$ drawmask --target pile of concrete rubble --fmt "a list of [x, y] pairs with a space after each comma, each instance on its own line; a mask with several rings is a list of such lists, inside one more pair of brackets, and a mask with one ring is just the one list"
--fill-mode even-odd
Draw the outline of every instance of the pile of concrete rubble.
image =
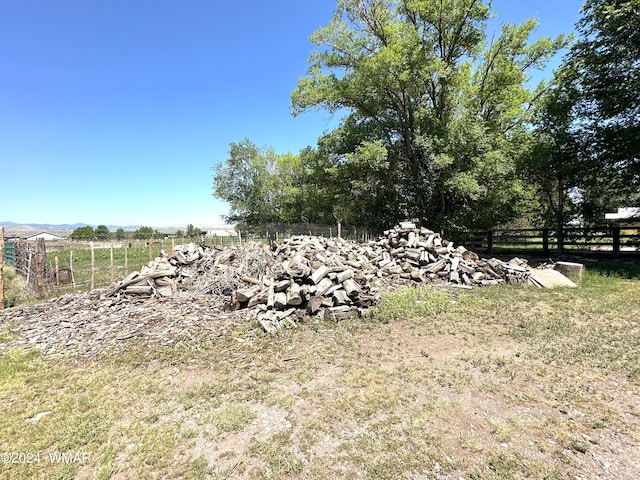
[[192, 244], [176, 247], [173, 252], [157, 258], [140, 272], [136, 272], [111, 289], [106, 295], [136, 295], [171, 296], [180, 288], [192, 288], [196, 284], [200, 291], [221, 294], [228, 310], [248, 309], [256, 315], [264, 330], [271, 333], [286, 325], [294, 326], [298, 318], [320, 314], [327, 318], [339, 320], [361, 315], [364, 310], [377, 302], [382, 289], [405, 283], [428, 283], [447, 284], [463, 288], [529, 281], [529, 270], [519, 261], [504, 262], [496, 259], [484, 260], [462, 246], [456, 246], [431, 230], [410, 224], [404, 224], [386, 232], [378, 241], [362, 244], [337, 238], [294, 236], [277, 245], [251, 244], [219, 250], [209, 250]]
[[294, 326], [305, 317], [318, 316], [335, 321], [360, 316], [366, 309], [376, 304], [382, 293], [406, 284], [433, 284], [446, 287], [469, 288], [507, 283], [531, 283], [539, 287], [558, 280], [552, 272], [571, 284], [559, 271], [532, 269], [517, 258], [507, 262], [496, 259], [481, 259], [476, 254], [441, 237], [438, 233], [407, 223], [387, 231], [376, 241], [359, 243], [336, 238], [297, 236], [270, 245], [254, 242], [222, 248], [198, 246], [192, 243], [175, 247], [172, 252], [166, 252], [123, 280], [105, 289], [59, 297], [37, 305], [20, 306], [0, 315], [0, 328], [7, 326], [14, 339], [0, 344], [0, 350], [13, 347], [36, 348], [48, 353], [74, 351], [86, 355], [92, 355], [112, 347], [119, 347], [126, 339], [144, 337], [150, 342], [165, 345], [189, 344], [210, 339], [247, 320], [256, 319], [265, 331], [272, 333], [283, 327]]

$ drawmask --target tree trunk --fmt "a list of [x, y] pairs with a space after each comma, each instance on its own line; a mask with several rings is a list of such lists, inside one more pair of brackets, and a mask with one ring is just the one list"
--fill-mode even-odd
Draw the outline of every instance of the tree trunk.
[[558, 179], [557, 191], [558, 199], [557, 197], [558, 203], [556, 220], [557, 236], [557, 250], [559, 254], [563, 254], [564, 242], [564, 217], [565, 195], [564, 185], [563, 178], [559, 174]]

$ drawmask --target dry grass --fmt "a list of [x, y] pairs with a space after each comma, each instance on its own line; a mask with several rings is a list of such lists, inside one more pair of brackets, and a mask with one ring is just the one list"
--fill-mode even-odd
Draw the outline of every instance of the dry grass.
[[21, 276], [17, 275], [14, 268], [8, 265], [3, 265], [4, 285], [4, 297], [3, 301], [5, 309], [16, 305], [32, 303], [36, 301], [35, 297], [26, 282]]
[[[122, 354], [89, 360], [50, 358], [14, 351], [0, 358], [0, 399], [2, 403], [0, 452], [41, 452], [41, 463], [0, 465], [0, 479], [64, 478], [305, 479], [363, 478], [506, 479], [637, 478], [640, 474], [637, 454], [640, 440], [640, 283], [634, 274], [616, 276], [587, 272], [578, 289], [538, 290], [519, 286], [448, 292], [429, 289], [401, 290], [387, 297], [378, 312], [365, 319], [338, 324], [310, 321], [295, 330], [268, 337], [252, 324], [213, 344], [152, 347], [133, 339]], [[48, 452], [90, 452], [90, 463], [51, 464]], [[24, 420], [46, 411], [52, 412], [33, 424]]]

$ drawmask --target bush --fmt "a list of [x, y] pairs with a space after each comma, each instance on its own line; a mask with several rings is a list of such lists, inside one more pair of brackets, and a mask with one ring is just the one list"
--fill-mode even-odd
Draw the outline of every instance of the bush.
[[33, 301], [34, 297], [25, 280], [16, 273], [13, 267], [7, 266], [3, 266], [4, 282], [4, 301], [3, 299], [4, 308], [10, 308], [19, 304], [28, 303]]

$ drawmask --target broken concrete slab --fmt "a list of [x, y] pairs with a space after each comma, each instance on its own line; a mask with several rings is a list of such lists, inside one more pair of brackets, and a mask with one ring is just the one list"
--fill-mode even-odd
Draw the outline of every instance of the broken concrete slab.
[[574, 288], [578, 285], [569, 279], [557, 270], [551, 269], [531, 269], [529, 272], [529, 280], [535, 285], [541, 288], [570, 287]]

